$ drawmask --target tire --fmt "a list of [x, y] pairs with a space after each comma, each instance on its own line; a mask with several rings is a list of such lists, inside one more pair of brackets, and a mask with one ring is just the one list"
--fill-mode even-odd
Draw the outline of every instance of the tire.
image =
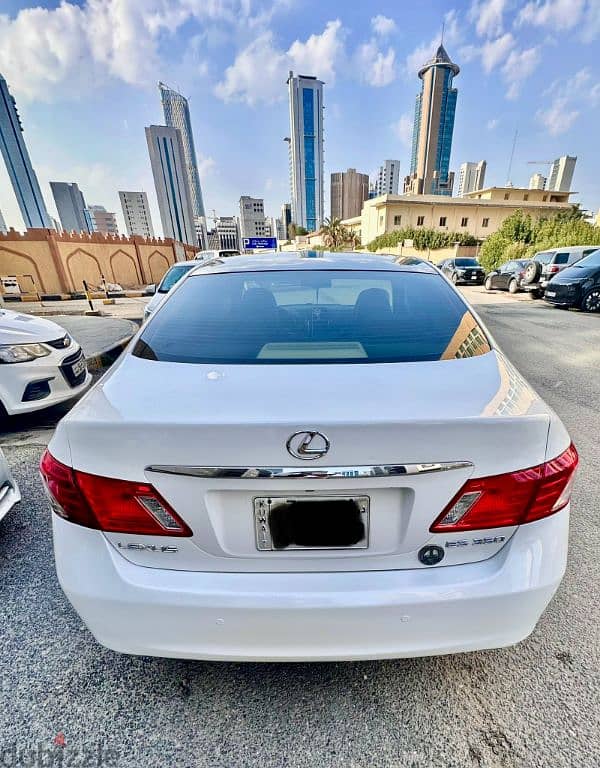
[[541, 291], [539, 290], [533, 290], [529, 292], [531, 296], [532, 299], [541, 299], [543, 295]]
[[528, 264], [524, 271], [523, 279], [522, 281], [524, 285], [529, 285], [534, 283], [538, 281], [541, 275], [542, 270], [542, 266], [538, 261], [533, 261]]
[[600, 286], [597, 286], [586, 293], [582, 299], [581, 306], [582, 311], [587, 312], [600, 312]]
[[519, 286], [517, 280], [513, 278], [514, 279], [511, 279], [508, 286], [508, 290], [510, 294], [516, 294], [519, 290]]
[[492, 282], [491, 277], [488, 277], [485, 279], [484, 286], [487, 292], [492, 290]]
[[458, 281], [458, 277], [456, 273], [453, 273], [451, 277], [451, 280], [454, 285], [457, 285]]

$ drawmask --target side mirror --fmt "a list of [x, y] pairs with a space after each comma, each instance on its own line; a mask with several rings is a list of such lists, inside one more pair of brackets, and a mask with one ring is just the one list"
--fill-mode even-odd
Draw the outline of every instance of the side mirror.
[[144, 295], [154, 295], [156, 292], [157, 287], [156, 284], [150, 284], [145, 287], [144, 291]]

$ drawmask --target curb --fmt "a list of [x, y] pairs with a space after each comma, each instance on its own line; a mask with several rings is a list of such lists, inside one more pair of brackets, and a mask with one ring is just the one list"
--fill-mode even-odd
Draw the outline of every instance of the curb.
[[111, 366], [119, 357], [128, 345], [135, 334], [133, 333], [120, 340], [104, 351], [99, 354], [86, 358], [87, 365], [89, 371], [98, 371]]

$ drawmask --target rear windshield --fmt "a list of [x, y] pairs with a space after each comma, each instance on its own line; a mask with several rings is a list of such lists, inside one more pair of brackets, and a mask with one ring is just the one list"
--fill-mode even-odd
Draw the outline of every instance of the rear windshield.
[[551, 251], [552, 252], [541, 252], [534, 255], [534, 260], [541, 264], [546, 265], [550, 263], [552, 259], [555, 252]]
[[474, 258], [455, 258], [455, 265], [461, 267], [480, 267], [479, 262]]
[[166, 293], [191, 269], [195, 266], [197, 266], [197, 263], [191, 263], [185, 264], [186, 263], [174, 266], [166, 273], [158, 288], [158, 293]]
[[426, 361], [467, 357], [483, 354], [491, 350], [486, 336], [455, 291], [439, 275], [409, 272], [300, 270], [205, 274], [193, 275], [172, 293], [146, 326], [133, 351], [135, 356], [153, 360], [189, 363], [274, 364], [311, 363], [356, 363]]

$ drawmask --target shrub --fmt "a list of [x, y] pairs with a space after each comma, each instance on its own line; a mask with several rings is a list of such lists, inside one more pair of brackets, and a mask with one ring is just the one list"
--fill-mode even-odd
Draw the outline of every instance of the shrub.
[[367, 245], [368, 250], [373, 252], [382, 249], [396, 247], [400, 245], [402, 241], [413, 240], [413, 247], [417, 250], [423, 251], [428, 249], [435, 250], [451, 246], [456, 243], [463, 245], [475, 245], [479, 242], [475, 237], [466, 233], [445, 232], [432, 229], [407, 227], [380, 235]]

